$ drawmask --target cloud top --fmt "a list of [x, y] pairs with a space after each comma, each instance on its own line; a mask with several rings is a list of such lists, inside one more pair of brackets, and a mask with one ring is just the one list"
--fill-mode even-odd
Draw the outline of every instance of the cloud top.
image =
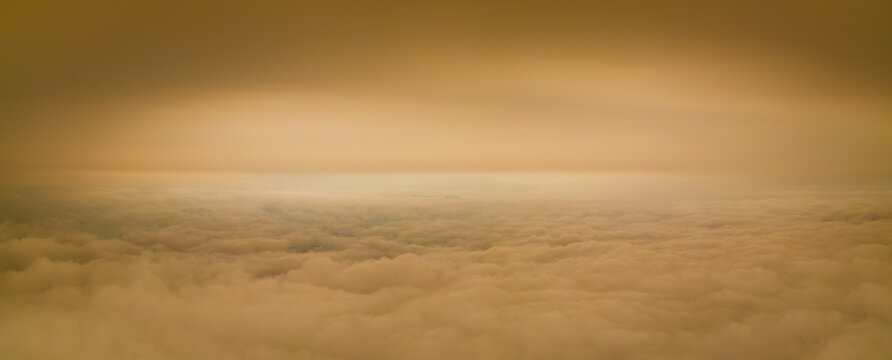
[[0, 357], [16, 359], [107, 359], [130, 358], [177, 359], [581, 359], [604, 358], [643, 359], [881, 359], [892, 352], [892, 237], [892, 195], [886, 191], [844, 189], [700, 194], [672, 198], [620, 196], [594, 198], [549, 196], [524, 197], [513, 191], [493, 198], [488, 192], [454, 188], [386, 192], [373, 196], [340, 191], [329, 197], [305, 188], [287, 192], [131, 186], [93, 188], [74, 186], [66, 188], [6, 189], [2, 194], [4, 220], [0, 229]]

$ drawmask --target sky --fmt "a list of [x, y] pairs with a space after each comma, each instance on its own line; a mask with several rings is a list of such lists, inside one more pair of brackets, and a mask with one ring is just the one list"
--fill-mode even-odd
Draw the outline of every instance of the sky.
[[0, 9], [0, 170], [9, 173], [36, 171], [157, 171], [399, 173], [426, 172], [565, 172], [721, 174], [806, 180], [887, 181], [892, 179], [892, 56], [889, 1], [755, 1], [739, 3], [704, 1], [395, 1], [268, 2], [93, 1], [5, 2]]

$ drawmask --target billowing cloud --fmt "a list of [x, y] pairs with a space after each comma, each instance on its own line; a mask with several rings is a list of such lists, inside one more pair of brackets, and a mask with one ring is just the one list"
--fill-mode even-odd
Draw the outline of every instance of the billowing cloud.
[[582, 359], [605, 358], [642, 359], [882, 359], [892, 352], [892, 198], [888, 191], [864, 189], [759, 190], [681, 190], [677, 187], [625, 187], [623, 193], [602, 183], [555, 191], [554, 180], [506, 183], [497, 179], [464, 179], [409, 185], [373, 178], [325, 177], [282, 181], [275, 187], [137, 185], [48, 187], [6, 190], [2, 194], [0, 240], [0, 357], [14, 359], [241, 359]]

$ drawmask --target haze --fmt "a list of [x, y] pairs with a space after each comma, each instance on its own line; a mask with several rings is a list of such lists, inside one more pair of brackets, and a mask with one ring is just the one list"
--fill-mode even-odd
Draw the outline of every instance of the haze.
[[0, 2], [0, 359], [26, 360], [183, 359], [337, 360], [746, 359], [887, 360], [892, 356], [892, 1], [610, 1], [540, 0], [420, 1], [18, 1]]
[[91, 2], [10, 2], [4, 5], [0, 36], [0, 89], [3, 112], [0, 165], [9, 171], [58, 170], [332, 172], [674, 172], [745, 175], [803, 179], [889, 180], [892, 149], [889, 2], [859, 1], [843, 4], [829, 1], [720, 3], [711, 2], [463, 1], [346, 1], [273, 4], [198, 2]]

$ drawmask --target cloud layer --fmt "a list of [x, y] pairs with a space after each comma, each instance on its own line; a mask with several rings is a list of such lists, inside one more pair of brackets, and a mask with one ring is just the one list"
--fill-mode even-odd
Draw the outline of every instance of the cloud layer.
[[848, 189], [751, 192], [716, 192], [694, 196], [545, 196], [543, 189], [464, 182], [450, 188], [442, 186], [369, 192], [248, 189], [156, 186], [18, 188], [3, 191], [0, 205], [0, 358], [18, 359], [716, 359], [885, 359], [892, 351], [892, 198], [886, 191]]

